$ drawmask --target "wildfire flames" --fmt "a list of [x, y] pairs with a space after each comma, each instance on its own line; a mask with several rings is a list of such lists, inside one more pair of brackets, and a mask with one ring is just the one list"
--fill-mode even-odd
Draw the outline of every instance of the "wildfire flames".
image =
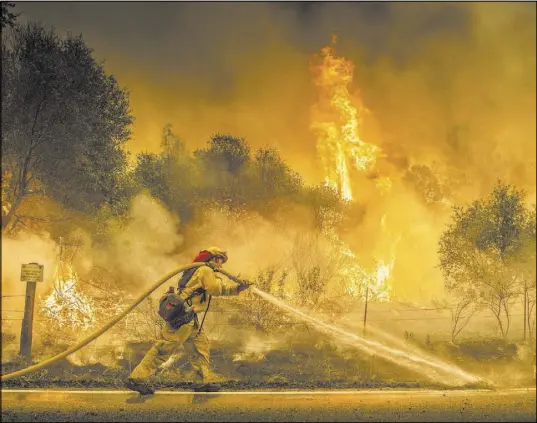
[[95, 321], [93, 301], [77, 291], [76, 287], [78, 278], [76, 273], [70, 264], [60, 262], [57, 267], [55, 274], [55, 279], [53, 292], [42, 302], [41, 313], [46, 316], [54, 320], [60, 328], [68, 327], [74, 329], [87, 329], [93, 325]]
[[347, 292], [354, 297], [366, 297], [366, 290], [369, 290], [368, 295], [370, 299], [380, 302], [386, 302], [390, 301], [391, 293], [391, 273], [395, 260], [395, 255], [392, 255], [390, 263], [386, 263], [382, 260], [377, 260], [375, 268], [369, 271], [357, 262], [355, 254], [350, 250], [348, 246], [341, 242], [340, 246], [342, 253], [353, 260], [351, 264], [342, 268], [340, 274], [347, 281], [346, 288]]
[[[354, 66], [352, 62], [341, 57], [337, 57], [333, 48], [329, 46], [321, 49], [320, 57], [320, 64], [312, 67], [315, 85], [319, 88], [319, 102], [314, 106], [311, 127], [317, 135], [317, 149], [325, 170], [325, 184], [337, 190], [345, 200], [353, 200], [349, 170], [350, 165], [360, 171], [367, 171], [373, 168], [380, 153], [379, 147], [365, 142], [360, 138], [360, 115], [366, 110], [360, 100], [352, 97], [348, 90], [353, 78]], [[332, 43], [336, 42], [335, 35]]]
[[[378, 146], [363, 141], [360, 136], [360, 118], [366, 110], [360, 99], [353, 97], [349, 91], [349, 87], [353, 79], [354, 66], [351, 61], [337, 56], [333, 47], [329, 46], [321, 49], [319, 64], [312, 67], [314, 82], [319, 89], [319, 100], [313, 108], [311, 129], [317, 134], [317, 149], [325, 170], [325, 184], [335, 189], [345, 200], [353, 201], [350, 172], [352, 167], [359, 171], [371, 171], [382, 153]], [[332, 230], [331, 237], [339, 246], [340, 252], [351, 259], [351, 263], [341, 269], [340, 275], [347, 281], [347, 290], [349, 294], [358, 297], [368, 295], [378, 301], [389, 301], [391, 293], [390, 278], [395, 259], [393, 252], [389, 264], [379, 258], [374, 268], [369, 271], [358, 263], [356, 256], [346, 244]], [[375, 186], [382, 194], [390, 191], [393, 182], [387, 177], [376, 178]], [[385, 230], [385, 214], [381, 220], [381, 228]], [[333, 35], [331, 43], [336, 44], [337, 39]]]

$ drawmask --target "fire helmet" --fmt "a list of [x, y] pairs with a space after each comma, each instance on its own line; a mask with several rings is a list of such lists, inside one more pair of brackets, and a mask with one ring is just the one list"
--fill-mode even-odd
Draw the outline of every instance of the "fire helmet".
[[217, 247], [210, 247], [201, 251], [200, 251], [198, 255], [194, 261], [204, 261], [204, 262], [208, 261], [213, 258], [218, 257], [223, 259], [225, 264], [228, 259], [227, 252]]

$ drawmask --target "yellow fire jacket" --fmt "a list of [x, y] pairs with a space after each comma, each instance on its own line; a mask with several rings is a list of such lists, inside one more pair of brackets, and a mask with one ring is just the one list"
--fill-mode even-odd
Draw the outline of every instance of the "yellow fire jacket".
[[206, 295], [196, 295], [189, 301], [197, 313], [206, 312], [208, 301], [208, 295], [221, 296], [227, 296], [238, 295], [239, 293], [237, 289], [239, 285], [221, 274], [216, 272], [210, 266], [200, 266], [194, 273], [182, 291], [179, 295], [181, 298], [185, 299], [195, 291], [200, 288], [206, 291]]

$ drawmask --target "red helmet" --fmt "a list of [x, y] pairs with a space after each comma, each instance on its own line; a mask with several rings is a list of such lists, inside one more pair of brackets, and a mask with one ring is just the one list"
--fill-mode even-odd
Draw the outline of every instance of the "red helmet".
[[206, 262], [210, 260], [215, 257], [223, 259], [224, 263], [228, 260], [227, 252], [217, 247], [211, 247], [204, 250], [200, 251], [194, 260], [194, 262]]

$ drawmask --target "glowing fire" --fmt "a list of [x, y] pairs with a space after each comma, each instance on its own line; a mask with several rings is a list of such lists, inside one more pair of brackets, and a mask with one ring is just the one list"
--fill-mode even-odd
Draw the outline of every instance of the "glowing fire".
[[[349, 163], [362, 172], [372, 169], [381, 151], [377, 146], [365, 142], [360, 138], [359, 129], [359, 114], [365, 110], [362, 104], [358, 99], [352, 98], [348, 88], [353, 78], [354, 66], [352, 62], [341, 57], [337, 57], [332, 46], [321, 49], [319, 65], [313, 67], [314, 81], [320, 92], [319, 102], [314, 106], [311, 127], [317, 134], [317, 148], [325, 170], [325, 184], [337, 190], [344, 199], [349, 200], [353, 199], [349, 173]], [[384, 189], [387, 181], [383, 181]], [[333, 37], [333, 44], [337, 39]]]
[[[392, 253], [390, 262], [388, 263], [381, 259], [377, 259], [373, 269], [368, 269], [359, 263], [359, 259], [347, 244], [341, 239], [333, 228], [327, 228], [324, 233], [328, 236], [337, 247], [338, 253], [348, 258], [348, 260], [339, 270], [339, 275], [345, 282], [345, 289], [349, 295], [358, 298], [366, 296], [366, 289], [369, 289], [369, 299], [373, 301], [384, 302], [390, 301], [392, 292], [391, 283], [391, 274], [395, 261], [395, 249], [400, 239], [400, 237], [392, 244], [391, 249]], [[385, 215], [382, 219], [385, 220]]]
[[53, 292], [43, 301], [41, 311], [43, 315], [55, 320], [60, 327], [69, 327], [73, 329], [79, 328], [86, 329], [92, 326], [95, 320], [94, 309], [92, 301], [77, 291], [76, 287], [77, 281], [77, 275], [71, 265], [60, 262], [56, 270], [54, 286]]
[[358, 297], [365, 297], [367, 288], [369, 290], [368, 295], [369, 299], [379, 302], [389, 302], [391, 298], [391, 272], [396, 258], [393, 255], [390, 263], [385, 263], [382, 259], [377, 260], [376, 267], [372, 270], [368, 270], [356, 262], [342, 269], [342, 276], [347, 279], [347, 283], [346, 287], [347, 291], [351, 296]]

